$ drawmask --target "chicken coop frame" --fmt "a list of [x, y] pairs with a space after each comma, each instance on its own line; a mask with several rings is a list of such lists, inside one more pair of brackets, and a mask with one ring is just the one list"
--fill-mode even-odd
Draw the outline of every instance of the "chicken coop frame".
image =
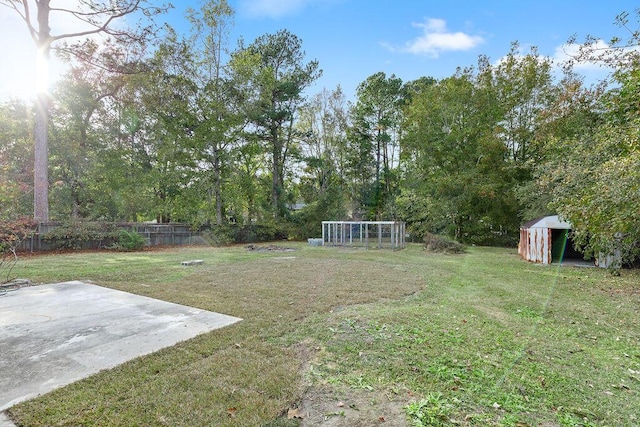
[[322, 221], [322, 236], [323, 246], [343, 246], [386, 249], [398, 250], [405, 248], [405, 226], [404, 222], [394, 221]]

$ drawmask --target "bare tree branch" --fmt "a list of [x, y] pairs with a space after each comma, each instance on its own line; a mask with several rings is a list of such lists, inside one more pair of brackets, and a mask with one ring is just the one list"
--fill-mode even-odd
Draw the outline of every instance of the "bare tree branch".
[[0, 6], [5, 6], [15, 11], [18, 16], [24, 21], [31, 36], [33, 40], [37, 43], [38, 41], [38, 33], [31, 23], [31, 19], [30, 8], [27, 0], [21, 0], [20, 2], [23, 6], [23, 11], [17, 7], [18, 1], [14, 0], [0, 0]]
[[[46, 78], [47, 63], [53, 43], [65, 39], [81, 38], [101, 33], [110, 35], [121, 41], [127, 39], [141, 43], [149, 39], [154, 34], [152, 24], [139, 30], [111, 28], [112, 24], [120, 18], [138, 11], [148, 18], [168, 10], [172, 4], [157, 6], [146, 6], [151, 0], [79, 0], [75, 9], [51, 8], [51, 0], [0, 0], [0, 5], [10, 8], [24, 21], [29, 32], [35, 43], [40, 59], [36, 69]], [[48, 126], [51, 106], [46, 92], [42, 89], [36, 99], [34, 135], [34, 219], [41, 222], [49, 222], [48, 173]], [[51, 34], [51, 26], [52, 12], [89, 25], [88, 29], [79, 31], [59, 34]], [[31, 21], [35, 16], [35, 22]]]

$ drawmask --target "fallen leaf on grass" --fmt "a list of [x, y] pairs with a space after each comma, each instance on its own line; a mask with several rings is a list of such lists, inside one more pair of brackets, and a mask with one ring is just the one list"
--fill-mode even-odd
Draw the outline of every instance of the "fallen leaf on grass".
[[617, 389], [620, 389], [629, 391], [630, 389], [630, 387], [624, 384], [619, 384], [621, 385], [614, 385], [613, 387]]
[[229, 417], [235, 417], [237, 410], [237, 408], [235, 407], [231, 407], [227, 408], [227, 413]]

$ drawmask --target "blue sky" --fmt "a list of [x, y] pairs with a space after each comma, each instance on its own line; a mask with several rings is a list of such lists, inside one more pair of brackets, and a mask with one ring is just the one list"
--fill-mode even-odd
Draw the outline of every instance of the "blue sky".
[[[381, 71], [408, 81], [424, 76], [443, 78], [453, 75], [458, 67], [475, 66], [479, 55], [487, 55], [493, 63], [508, 53], [512, 42], [518, 41], [525, 52], [532, 46], [537, 46], [541, 55], [556, 57], [570, 36], [576, 34], [581, 41], [588, 33], [608, 41], [614, 35], [624, 35], [623, 31], [614, 25], [615, 16], [624, 11], [633, 12], [638, 6], [637, 2], [624, 0], [594, 1], [554, 0], [486, 0], [394, 0], [227, 0], [236, 13], [230, 39], [230, 47], [234, 48], [240, 36], [249, 44], [258, 36], [286, 29], [301, 38], [308, 59], [318, 59], [324, 75], [310, 91], [318, 92], [324, 88], [333, 89], [339, 84], [351, 100], [358, 84], [374, 73]], [[22, 26], [6, 7], [0, 7], [0, 39], [12, 41], [0, 50], [0, 99], [11, 93], [21, 96], [17, 90], [29, 90], [29, 67], [33, 43]], [[174, 0], [174, 9], [162, 19], [181, 31], [189, 28], [183, 13], [187, 6], [199, 8], [199, 0]], [[584, 72], [591, 80], [603, 77], [604, 72], [585, 68]], [[71, 0], [52, 0], [53, 4]]]
[[[262, 34], [287, 29], [301, 38], [308, 58], [318, 60], [324, 76], [316, 83], [316, 92], [324, 88], [333, 89], [339, 84], [351, 98], [358, 84], [374, 73], [382, 71], [389, 75], [394, 74], [406, 81], [425, 76], [444, 78], [453, 75], [457, 67], [476, 66], [479, 55], [487, 55], [494, 63], [509, 52], [512, 42], [518, 41], [526, 52], [530, 46], [537, 46], [542, 55], [556, 57], [571, 35], [576, 34], [581, 41], [588, 33], [606, 40], [623, 33], [614, 23], [616, 15], [624, 11], [633, 12], [639, 5], [635, 1], [507, 0], [306, 0], [228, 0], [236, 12], [235, 23], [231, 37], [235, 41], [240, 35], [249, 43]], [[604, 72], [584, 69], [584, 73], [595, 79], [602, 76]]]

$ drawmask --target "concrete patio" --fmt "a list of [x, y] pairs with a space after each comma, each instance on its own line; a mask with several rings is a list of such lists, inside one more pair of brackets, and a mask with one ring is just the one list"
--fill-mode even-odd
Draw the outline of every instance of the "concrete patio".
[[101, 370], [111, 368], [134, 358], [148, 354], [218, 328], [233, 324], [242, 319], [158, 300], [77, 281], [24, 287], [0, 297], [0, 427], [11, 424], [1, 412], [15, 404], [84, 378]]

